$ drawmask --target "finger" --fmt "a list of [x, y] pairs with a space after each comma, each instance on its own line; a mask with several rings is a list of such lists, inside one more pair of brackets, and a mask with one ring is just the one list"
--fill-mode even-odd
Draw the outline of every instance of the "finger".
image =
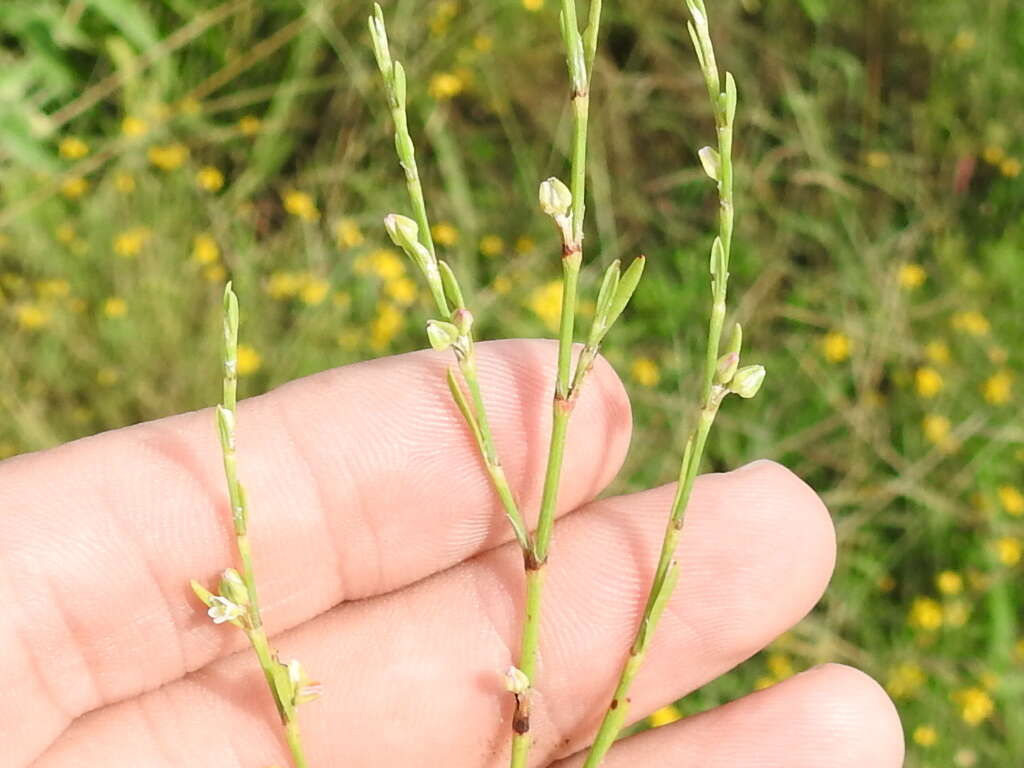
[[[880, 686], [863, 672], [840, 665], [826, 665], [806, 672], [777, 685], [705, 713], [616, 743], [603, 764], [604, 768], [697, 766], [704, 768], [744, 768], [755, 765], [765, 768], [897, 768], [903, 764], [904, 750], [902, 730], [895, 707]], [[585, 762], [584, 752], [555, 764], [554, 768], [579, 768]]]
[[[517, 552], [505, 546], [395, 594], [341, 607], [276, 640], [284, 658], [299, 657], [329, 693], [302, 713], [313, 765], [417, 765], [427, 754], [442, 765], [463, 768], [498, 765], [506, 760], [512, 701], [502, 689], [500, 674], [512, 661], [521, 621], [522, 564]], [[645, 666], [633, 686], [633, 711], [638, 717], [712, 679], [757, 651], [802, 617], [816, 601], [832, 573], [835, 533], [818, 498], [788, 471], [764, 462], [727, 475], [704, 476], [697, 485], [681, 541], [681, 581], [658, 629]], [[541, 765], [580, 749], [595, 732], [639, 618], [674, 489], [669, 487], [594, 503], [558, 523], [544, 598], [540, 669], [533, 701], [534, 764]], [[65, 768], [83, 757], [105, 766], [167, 764], [200, 766], [259, 765], [285, 761], [269, 700], [251, 657], [240, 654], [147, 696], [84, 717], [65, 734], [39, 766]], [[203, 757], [210, 744], [216, 754]]]
[[[0, 723], [27, 723], [11, 735], [24, 752], [42, 748], [70, 719], [90, 709], [161, 685], [242, 644], [240, 638], [206, 621], [187, 585], [190, 577], [210, 582], [236, 558], [212, 412], [202, 411], [114, 432], [0, 465], [0, 678]], [[298, 624], [340, 602], [394, 590], [509, 539], [509, 531], [468, 432], [450, 398], [444, 378], [449, 356], [424, 352], [360, 364], [313, 376], [241, 404], [239, 419], [239, 464], [251, 504], [251, 535], [267, 624], [274, 632]], [[483, 392], [509, 479], [528, 515], [537, 508], [549, 429], [555, 346], [544, 341], [513, 341], [478, 346]], [[570, 427], [560, 511], [574, 508], [597, 494], [618, 470], [629, 440], [629, 406], [620, 383], [608, 364], [601, 363], [582, 395]]]

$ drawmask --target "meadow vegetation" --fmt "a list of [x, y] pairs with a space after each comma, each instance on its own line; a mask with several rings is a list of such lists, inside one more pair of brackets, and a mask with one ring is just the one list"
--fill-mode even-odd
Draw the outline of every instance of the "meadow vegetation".
[[[772, 373], [759, 399], [720, 416], [705, 469], [726, 469], [759, 455], [783, 461], [821, 492], [835, 516], [840, 542], [838, 573], [818, 610], [756, 659], [652, 718], [655, 724], [707, 708], [826, 660], [854, 663], [882, 680], [904, 714], [912, 766], [1009, 766], [1024, 753], [1024, 631], [1020, 615], [1024, 506], [1024, 421], [1020, 418], [1024, 298], [1024, 6], [1005, 0], [970, 3], [927, 0], [711, 0], [719, 56], [743, 85], [735, 148], [737, 219], [731, 267], [747, 344]], [[380, 213], [403, 208], [389, 121], [365, 27], [369, 4], [327, 0], [256, 2], [15, 0], [0, 15], [0, 457], [43, 448], [83, 435], [216, 402], [223, 286], [230, 276], [243, 303], [244, 333], [236, 364], [245, 395], [327, 367], [421, 347], [431, 299], [384, 231]], [[409, 109], [438, 252], [454, 266], [472, 303], [479, 336], [552, 336], [558, 326], [560, 285], [551, 223], [536, 210], [537, 181], [565, 169], [571, 122], [554, 0], [397, 0], [384, 6], [411, 83]], [[707, 255], [715, 229], [716, 198], [693, 149], [705, 143], [711, 115], [687, 35], [683, 0], [608, 2], [592, 92], [587, 247], [594, 264], [647, 253], [647, 271], [631, 307], [603, 349], [631, 389], [637, 426], [630, 457], [613, 490], [627, 491], [672, 479], [699, 383], [707, 306]], [[586, 295], [594, 296], [602, 272], [594, 266], [581, 274]]]

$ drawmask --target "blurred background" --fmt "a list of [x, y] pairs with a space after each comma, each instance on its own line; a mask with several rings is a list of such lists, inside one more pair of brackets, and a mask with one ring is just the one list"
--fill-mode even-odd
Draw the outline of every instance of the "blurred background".
[[[861, 0], [717, 0], [709, 3], [720, 63], [735, 73], [740, 95], [732, 308], [747, 330], [747, 353], [770, 368], [766, 388], [753, 403], [726, 406], [711, 444], [708, 468], [725, 469], [762, 455], [785, 462], [821, 492], [835, 515], [842, 550], [834, 583], [817, 611], [755, 660], [655, 717], [656, 724], [717, 704], [826, 660], [853, 663], [879, 678], [902, 709], [913, 766], [1017, 766], [1024, 755], [1024, 650], [1020, 605], [1024, 496], [1021, 346], [1024, 323], [1024, 5], [1010, 0]], [[422, 347], [429, 305], [423, 288], [382, 231], [383, 213], [408, 210], [365, 25], [369, 4], [347, 0], [152, 0], [14, 0], [0, 10], [0, 458], [126, 424], [212, 404], [219, 396], [219, 301], [225, 278], [234, 278], [243, 306], [242, 386], [249, 395], [326, 367]], [[410, 114], [438, 244], [470, 289], [483, 336], [551, 336], [558, 318], [557, 236], [534, 202], [539, 179], [565, 174], [570, 120], [555, 0], [394, 0], [384, 3], [395, 52], [409, 71]], [[651, 262], [634, 304], [606, 347], [635, 400], [636, 437], [616, 492], [670, 480], [692, 407], [708, 299], [707, 255], [715, 224], [715, 194], [695, 155], [714, 133], [678, 0], [609, 1], [594, 85], [585, 289], [594, 297], [601, 265], [645, 251]]]

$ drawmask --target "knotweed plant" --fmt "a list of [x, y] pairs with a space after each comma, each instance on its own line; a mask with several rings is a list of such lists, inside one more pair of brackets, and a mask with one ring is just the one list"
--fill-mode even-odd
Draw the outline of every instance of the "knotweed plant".
[[[426, 335], [432, 349], [453, 352], [454, 364], [446, 373], [449, 391], [476, 443], [484, 467], [523, 555], [525, 587], [524, 608], [518, 659], [504, 671], [505, 686], [513, 699], [510, 768], [526, 768], [531, 744], [531, 700], [535, 691], [544, 578], [548, 565], [569, 419], [604, 339], [629, 304], [644, 271], [645, 257], [639, 256], [624, 271], [617, 259], [606, 268], [596, 297], [593, 321], [581, 350], [574, 356], [578, 285], [583, 262], [587, 140], [591, 79], [599, 36], [602, 2], [591, 0], [585, 25], [581, 30], [575, 0], [561, 0], [561, 29], [566, 57], [573, 125], [568, 186], [555, 176], [539, 183], [538, 202], [543, 213], [551, 218], [558, 235], [563, 284], [552, 408], [552, 426], [540, 506], [536, 512], [521, 509], [507, 478], [492, 433], [477, 372], [473, 316], [455, 272], [436, 252], [406, 109], [407, 85], [404, 68], [391, 54], [382, 10], [378, 4], [369, 20], [370, 36], [394, 128], [396, 152], [404, 174], [412, 217], [391, 213], [383, 221], [389, 237], [421, 271], [433, 300], [436, 317], [426, 323]], [[682, 457], [677, 490], [669, 512], [663, 544], [646, 604], [616, 687], [584, 765], [598, 767], [628, 720], [630, 687], [645, 658], [654, 631], [680, 576], [677, 547], [691, 493], [712, 425], [723, 401], [732, 393], [748, 399], [758, 393], [766, 372], [761, 365], [739, 366], [743, 332], [736, 324], [722, 349], [734, 214], [732, 149], [737, 93], [732, 74], [719, 75], [703, 0], [685, 0], [692, 18], [688, 27], [711, 102], [717, 137], [716, 147], [704, 146], [697, 154], [706, 173], [718, 186], [719, 231], [710, 250], [711, 309], [699, 404]], [[241, 570], [224, 570], [217, 595], [193, 581], [193, 588], [216, 623], [230, 623], [244, 630], [258, 658], [279, 714], [296, 767], [306, 767], [296, 715], [298, 705], [319, 695], [319, 686], [309, 681], [297, 660], [284, 664], [270, 646], [261, 619], [247, 533], [249, 508], [236, 469], [235, 440], [238, 303], [229, 283], [224, 300], [224, 398], [216, 413]]]
[[223, 402], [216, 407], [216, 417], [240, 569], [228, 568], [221, 575], [217, 595], [195, 580], [191, 582], [194, 593], [207, 605], [210, 618], [217, 624], [231, 623], [244, 631], [257, 657], [279, 715], [296, 768], [307, 768], [297, 717], [297, 706], [319, 697], [320, 685], [310, 680], [297, 659], [282, 663], [277, 653], [270, 645], [262, 620], [248, 534], [249, 512], [245, 490], [238, 477], [236, 450], [236, 420], [239, 311], [237, 298], [230, 283], [225, 287], [223, 313], [224, 352], [223, 359]]
[[[574, 365], [573, 346], [579, 276], [583, 261], [587, 136], [591, 79], [600, 30], [602, 0], [591, 0], [586, 26], [580, 30], [575, 0], [562, 0], [560, 19], [569, 77], [573, 122], [569, 187], [555, 177], [540, 183], [539, 200], [542, 211], [552, 218], [560, 236], [563, 283], [550, 445], [540, 508], [532, 532], [508, 485], [495, 451], [477, 378], [473, 354], [472, 319], [455, 275], [445, 262], [438, 260], [433, 242], [406, 112], [406, 78], [401, 63], [391, 57], [382, 10], [378, 5], [368, 24], [395, 129], [395, 142], [415, 220], [392, 213], [385, 220], [387, 231], [424, 274], [441, 317], [428, 323], [426, 332], [434, 349], [452, 349], [470, 397], [466, 397], [453, 369], [447, 373], [451, 393], [474, 436], [523, 554], [525, 573], [525, 607], [518, 663], [505, 672], [507, 687], [516, 700], [512, 724], [511, 768], [525, 767], [530, 746], [530, 702], [536, 670], [544, 572], [548, 561], [568, 423], [575, 401], [605, 337], [632, 298], [646, 262], [641, 255], [623, 273], [617, 260], [606, 269], [596, 301], [594, 319], [587, 340]], [[657, 569], [641, 622], [613, 697], [586, 763], [597, 767], [626, 722], [629, 688], [644, 658], [655, 627], [678, 579], [679, 567], [674, 557], [687, 505], [712, 424], [723, 400], [731, 393], [748, 399], [758, 392], [766, 371], [759, 365], [739, 367], [742, 331], [735, 325], [724, 354], [720, 354], [726, 310], [726, 295], [734, 216], [732, 162], [732, 144], [737, 95], [733, 78], [727, 72], [723, 89], [712, 46], [703, 0], [686, 0], [692, 19], [689, 29], [712, 104], [717, 134], [717, 148], [705, 147], [698, 154], [706, 173], [718, 186], [720, 205], [719, 233], [712, 246], [710, 262], [712, 305], [699, 411], [683, 455], [678, 484]]]

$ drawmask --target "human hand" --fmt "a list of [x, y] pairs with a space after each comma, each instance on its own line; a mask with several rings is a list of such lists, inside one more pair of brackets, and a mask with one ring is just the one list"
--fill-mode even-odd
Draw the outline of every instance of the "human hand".
[[[310, 766], [408, 766], [431, 762], [452, 768], [481, 768], [506, 764], [512, 701], [501, 685], [521, 624], [522, 559], [443, 379], [448, 356], [420, 352], [354, 365], [297, 381], [239, 406], [239, 463], [251, 504], [251, 534], [266, 623], [284, 660], [295, 657], [324, 685], [324, 697], [300, 711]], [[235, 558], [214, 417], [206, 410], [124, 429], [0, 463], [0, 723], [5, 767], [259, 768], [289, 764], [271, 699], [241, 631], [211, 623], [189, 587], [190, 577], [209, 583]], [[594, 502], [622, 464], [630, 436], [630, 406], [615, 373], [598, 364], [572, 418], [542, 626], [540, 675], [532, 703], [535, 764], [575, 768], [602, 715], [642, 608], [672, 497], [672, 486]], [[816, 495], [790, 472], [767, 461], [698, 480], [680, 545], [681, 579], [633, 690], [631, 712], [638, 718], [728, 671], [798, 621], [816, 603], [832, 572], [836, 544], [830, 518]], [[830, 664], [710, 712], [623, 741], [611, 751], [606, 766], [889, 768], [902, 764], [902, 734], [894, 708], [877, 684], [855, 670]], [[538, 507], [548, 429], [554, 346], [546, 342], [512, 341], [479, 345], [481, 376], [498, 446], [524, 511]]]

